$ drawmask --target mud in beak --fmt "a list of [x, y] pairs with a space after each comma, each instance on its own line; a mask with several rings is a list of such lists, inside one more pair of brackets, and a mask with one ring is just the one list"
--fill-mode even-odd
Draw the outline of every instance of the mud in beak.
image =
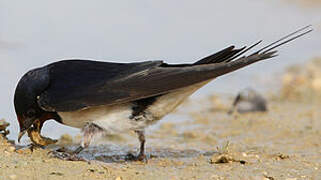
[[16, 117], [18, 118], [18, 119], [20, 130], [18, 137], [18, 141], [20, 144], [20, 141], [24, 134], [30, 129], [33, 124], [37, 119], [38, 118], [24, 118], [21, 116]]
[[41, 146], [41, 147], [56, 143], [58, 141], [56, 140], [41, 136], [41, 133], [40, 135], [42, 125], [40, 121], [37, 119], [32, 123], [34, 124], [30, 125], [27, 129], [21, 129], [19, 134], [18, 137], [18, 141], [20, 144], [20, 139], [21, 139], [23, 135], [27, 133], [29, 137], [33, 144], [35, 144]]

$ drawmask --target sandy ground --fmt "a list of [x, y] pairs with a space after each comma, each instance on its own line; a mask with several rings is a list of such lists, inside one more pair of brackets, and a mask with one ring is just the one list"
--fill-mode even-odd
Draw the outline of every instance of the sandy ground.
[[80, 154], [91, 161], [88, 162], [75, 162], [59, 160], [48, 155], [49, 150], [37, 149], [32, 152], [28, 149], [17, 150], [2, 137], [0, 152], [0, 179], [124, 179], [321, 179], [321, 115], [320, 104], [312, 104], [271, 100], [269, 106], [270, 111], [266, 113], [237, 114], [227, 115], [225, 106], [217, 103], [217, 99], [209, 97], [208, 99], [185, 103], [173, 117], [187, 118], [185, 120], [177, 123], [167, 122], [163, 123], [159, 129], [149, 131], [147, 138], [147, 152], [149, 159], [147, 164], [139, 162], [130, 162], [124, 160], [126, 153], [137, 151], [138, 143], [136, 137], [132, 134], [106, 138], [108, 144], [96, 145]]

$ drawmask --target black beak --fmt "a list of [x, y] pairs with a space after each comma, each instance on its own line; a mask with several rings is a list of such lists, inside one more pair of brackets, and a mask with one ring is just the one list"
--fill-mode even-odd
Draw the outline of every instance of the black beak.
[[233, 103], [233, 106], [234, 108], [241, 99], [241, 95], [239, 94], [238, 94]]
[[228, 114], [232, 114], [234, 112], [235, 108], [235, 107], [237, 104], [241, 99], [241, 96], [242, 95], [238, 94], [234, 101], [232, 106], [230, 110], [229, 109]]
[[18, 137], [18, 141], [20, 144], [20, 140], [24, 134], [25, 134], [27, 130], [22, 130], [24, 131], [20, 131]]

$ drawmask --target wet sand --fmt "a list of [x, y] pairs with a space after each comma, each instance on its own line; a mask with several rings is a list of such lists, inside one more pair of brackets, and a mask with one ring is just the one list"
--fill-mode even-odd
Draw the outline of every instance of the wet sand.
[[[227, 107], [223, 102], [219, 106], [217, 99], [209, 97], [208, 99], [187, 102], [172, 116], [183, 116], [188, 118], [184, 121], [176, 123], [167, 122], [162, 124], [159, 129], [147, 131], [147, 147], [148, 163], [126, 161], [125, 157], [128, 152], [136, 153], [138, 142], [134, 134], [129, 134], [106, 138], [108, 144], [94, 145], [80, 154], [91, 161], [87, 162], [75, 162], [59, 160], [48, 155], [49, 150], [37, 149], [32, 152], [28, 149], [16, 150], [2, 138], [1, 143], [0, 177], [4, 179], [115, 179], [254, 179], [321, 179], [321, 123], [320, 119], [321, 115], [320, 104], [312, 104], [271, 100], [269, 106], [270, 111], [266, 113], [237, 114], [227, 115]], [[190, 107], [198, 107], [198, 110], [186, 112]], [[69, 142], [65, 136], [65, 144]], [[66, 147], [75, 147], [73, 144]]]

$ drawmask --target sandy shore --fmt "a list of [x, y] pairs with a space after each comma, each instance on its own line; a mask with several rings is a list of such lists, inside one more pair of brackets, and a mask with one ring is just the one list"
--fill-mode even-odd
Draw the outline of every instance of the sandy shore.
[[147, 164], [139, 162], [129, 162], [124, 160], [126, 153], [136, 151], [138, 144], [136, 137], [132, 134], [109, 138], [108, 144], [94, 146], [80, 154], [90, 160], [89, 162], [75, 162], [59, 160], [48, 155], [49, 150], [37, 149], [32, 152], [28, 149], [17, 150], [3, 138], [1, 139], [0, 174], [1, 179], [121, 179], [265, 179], [321, 179], [321, 123], [320, 119], [321, 115], [320, 104], [313, 104], [277, 101], [270, 101], [269, 107], [270, 111], [266, 113], [255, 113], [243, 115], [238, 114], [228, 115], [224, 106], [217, 106], [217, 102], [213, 102], [213, 97], [195, 102], [188, 102], [174, 114], [180, 116], [190, 107], [199, 106], [200, 110], [190, 111], [187, 116], [188, 120], [176, 123], [163, 123], [158, 130], [148, 131], [147, 144], [147, 152], [149, 159]]

